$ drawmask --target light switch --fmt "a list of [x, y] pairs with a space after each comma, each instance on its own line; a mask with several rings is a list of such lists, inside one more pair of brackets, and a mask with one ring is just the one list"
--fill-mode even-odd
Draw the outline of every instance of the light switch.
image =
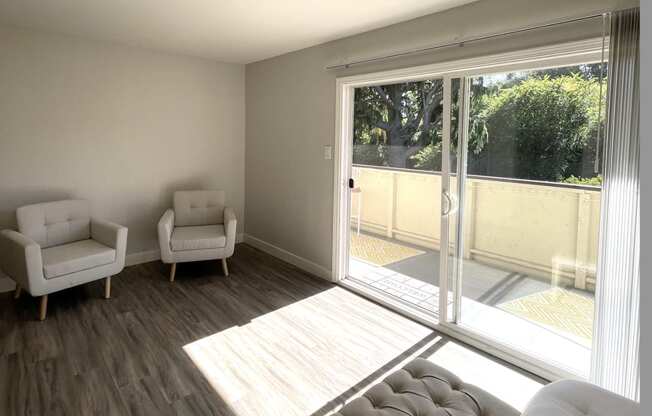
[[328, 145], [325, 145], [324, 148], [324, 159], [327, 160], [331, 160], [333, 155], [332, 152], [332, 146]]

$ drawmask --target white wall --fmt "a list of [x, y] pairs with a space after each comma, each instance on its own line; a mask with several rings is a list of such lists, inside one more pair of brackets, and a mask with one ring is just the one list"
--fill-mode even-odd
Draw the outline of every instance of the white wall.
[[335, 82], [336, 76], [435, 62], [600, 35], [600, 25], [594, 23], [577, 25], [520, 35], [507, 39], [487, 41], [439, 51], [432, 54], [384, 63], [357, 67], [343, 71], [327, 71], [326, 66], [361, 58], [382, 55], [389, 52], [411, 49], [481, 34], [494, 33], [570, 17], [582, 16], [607, 9], [637, 6], [637, 0], [558, 0], [536, 1], [508, 0], [484, 0], [458, 8], [252, 64], [246, 65], [246, 234], [294, 254], [324, 269], [331, 270], [333, 183], [333, 161], [323, 159], [323, 145], [334, 145], [335, 132]]
[[226, 190], [228, 204], [235, 208], [240, 233], [244, 226], [244, 66], [161, 53], [60, 35], [0, 27], [0, 228], [15, 227], [15, 208], [25, 204], [73, 197], [91, 200], [92, 215], [109, 219], [129, 227], [128, 255], [157, 249], [156, 223], [166, 208], [171, 206], [172, 190], [195, 188], [217, 188]]

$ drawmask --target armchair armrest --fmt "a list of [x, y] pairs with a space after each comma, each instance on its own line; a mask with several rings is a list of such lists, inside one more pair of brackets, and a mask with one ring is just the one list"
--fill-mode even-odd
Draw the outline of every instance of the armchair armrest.
[[233, 254], [235, 245], [237, 225], [237, 221], [234, 210], [229, 207], [225, 207], [224, 212], [224, 225], [227, 243], [226, 248], [227, 257], [229, 257]]
[[126, 252], [128, 230], [126, 227], [104, 220], [92, 218], [90, 227], [91, 229], [91, 238], [99, 242], [116, 250], [116, 261], [124, 263]]
[[118, 245], [124, 238], [126, 242], [127, 228], [117, 224], [108, 221], [92, 218], [91, 221], [91, 238], [111, 248], [117, 249]]
[[0, 232], [0, 268], [10, 277], [24, 288], [31, 294], [38, 295], [42, 293], [35, 293], [34, 289], [41, 287], [44, 280], [41, 249], [40, 245], [31, 239], [24, 235], [12, 230], [4, 230]]
[[161, 218], [158, 224], [158, 235], [161, 258], [164, 263], [173, 263], [170, 241], [172, 232], [174, 228], [174, 219], [175, 215], [173, 209], [167, 209]]

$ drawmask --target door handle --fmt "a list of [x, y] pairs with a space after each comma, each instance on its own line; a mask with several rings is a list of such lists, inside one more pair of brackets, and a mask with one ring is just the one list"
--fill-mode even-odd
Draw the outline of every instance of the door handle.
[[445, 210], [443, 206], [442, 207], [441, 215], [444, 216], [448, 216], [450, 213], [452, 209], [452, 205], [453, 203], [450, 195], [448, 191], [443, 191], [442, 195], [446, 200], [446, 205]]
[[443, 216], [447, 216], [456, 212], [457, 212], [458, 207], [457, 198], [453, 195], [450, 194], [448, 190], [445, 191], [441, 193], [446, 200], [446, 205], [445, 210], [443, 206], [442, 205], [442, 210], [441, 215]]

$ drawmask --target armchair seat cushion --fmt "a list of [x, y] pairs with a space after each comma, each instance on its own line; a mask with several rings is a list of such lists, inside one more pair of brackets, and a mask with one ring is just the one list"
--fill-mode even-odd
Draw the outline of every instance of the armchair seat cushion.
[[170, 243], [172, 251], [178, 251], [197, 250], [222, 248], [226, 246], [226, 237], [223, 225], [206, 225], [202, 226], [193, 226], [175, 227], [171, 236]]
[[86, 239], [67, 244], [50, 247], [42, 250], [43, 270], [45, 279], [50, 279], [77, 272], [113, 263], [116, 259], [116, 250], [91, 239]]

